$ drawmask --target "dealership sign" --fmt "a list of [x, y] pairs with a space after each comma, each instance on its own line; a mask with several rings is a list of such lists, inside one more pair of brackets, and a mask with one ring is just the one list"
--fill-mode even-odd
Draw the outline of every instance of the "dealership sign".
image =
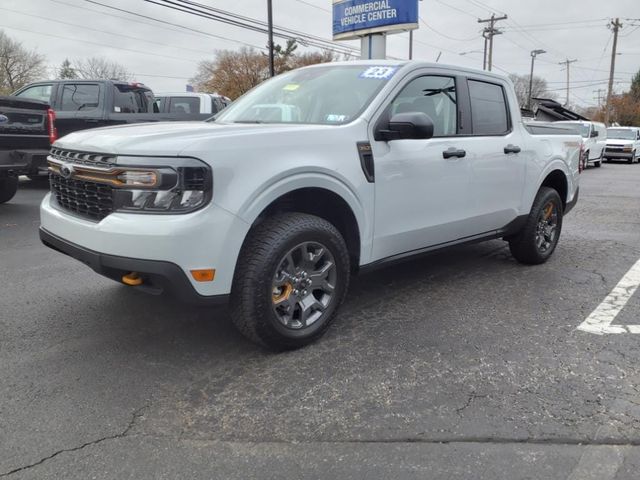
[[395, 31], [403, 31], [418, 28], [418, 0], [334, 0], [333, 7], [333, 40], [341, 40], [354, 39], [368, 34]]

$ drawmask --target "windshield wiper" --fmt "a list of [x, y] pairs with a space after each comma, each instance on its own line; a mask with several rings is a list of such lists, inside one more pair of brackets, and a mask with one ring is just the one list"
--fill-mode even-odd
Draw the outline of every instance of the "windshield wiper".
[[266, 123], [266, 122], [259, 120], [239, 120], [232, 122], [233, 123], [252, 124], [262, 124]]

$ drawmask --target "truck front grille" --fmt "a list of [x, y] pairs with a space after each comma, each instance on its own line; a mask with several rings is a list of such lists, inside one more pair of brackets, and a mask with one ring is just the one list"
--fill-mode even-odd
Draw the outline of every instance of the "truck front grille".
[[51, 190], [60, 206], [65, 209], [85, 218], [100, 221], [113, 212], [113, 188], [108, 185], [87, 181], [70, 179], [66, 179], [54, 172], [50, 172], [50, 182]]

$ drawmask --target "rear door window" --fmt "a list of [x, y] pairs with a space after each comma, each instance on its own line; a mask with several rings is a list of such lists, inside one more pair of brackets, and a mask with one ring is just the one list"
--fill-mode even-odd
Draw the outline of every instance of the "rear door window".
[[473, 135], [504, 135], [510, 130], [508, 110], [503, 88], [499, 85], [481, 81], [469, 80], [468, 83], [471, 102]]
[[169, 104], [169, 113], [185, 113], [189, 114], [194, 113], [199, 113], [200, 109], [200, 99], [197, 97], [171, 97]]
[[114, 85], [114, 102], [113, 111], [117, 113], [149, 113], [154, 112], [153, 97], [150, 91], [125, 85]]
[[52, 89], [52, 84], [42, 84], [30, 87], [17, 94], [16, 96], [38, 100], [43, 101], [49, 103], [51, 95]]
[[87, 111], [97, 109], [100, 104], [100, 86], [97, 84], [65, 84], [63, 87], [61, 99], [61, 104], [58, 110], [65, 111]]

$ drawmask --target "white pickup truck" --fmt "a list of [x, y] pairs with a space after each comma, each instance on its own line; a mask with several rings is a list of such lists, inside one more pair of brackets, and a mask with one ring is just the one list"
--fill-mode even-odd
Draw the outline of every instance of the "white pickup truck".
[[99, 274], [152, 293], [171, 291], [182, 299], [206, 304], [229, 300], [233, 322], [249, 338], [275, 350], [296, 348], [312, 342], [326, 331], [347, 291], [350, 275], [388, 262], [458, 244], [500, 238], [507, 240], [514, 258], [525, 264], [539, 264], [551, 257], [560, 236], [563, 217], [577, 202], [581, 137], [559, 128], [523, 125], [512, 85], [507, 78], [485, 72], [422, 62], [358, 61], [319, 65], [288, 72], [258, 86], [208, 122], [168, 123], [114, 127], [72, 133], [56, 142], [49, 157], [51, 190], [41, 205], [41, 240], [47, 245], [84, 262]]

